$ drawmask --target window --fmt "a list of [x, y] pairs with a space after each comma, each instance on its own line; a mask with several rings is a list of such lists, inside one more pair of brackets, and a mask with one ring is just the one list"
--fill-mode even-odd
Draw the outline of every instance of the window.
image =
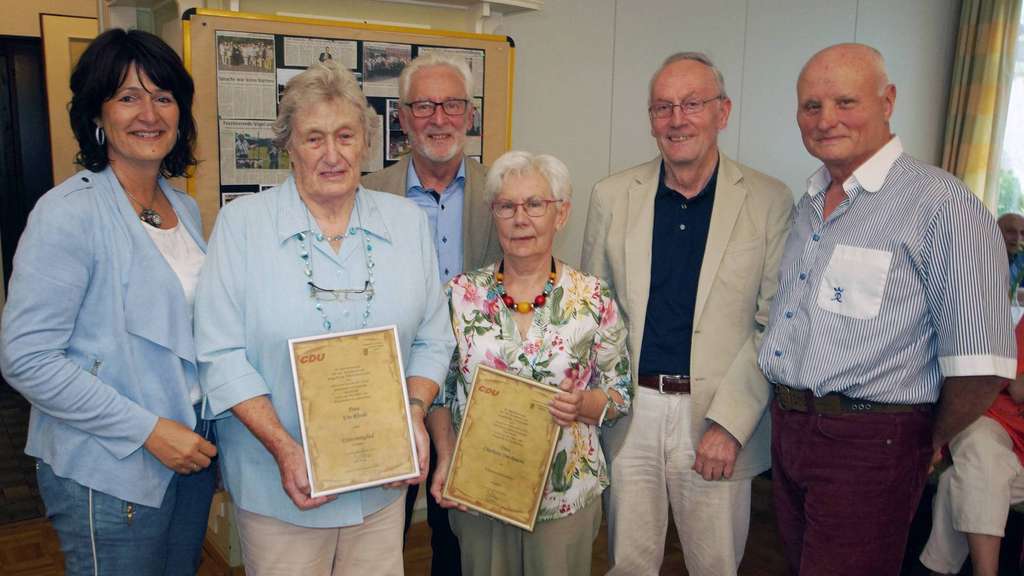
[[1006, 121], [1001, 159], [1000, 158], [998, 211], [1000, 215], [1009, 212], [1024, 213], [1024, 10], [1021, 10], [1022, 22], [1018, 32], [1014, 72]]

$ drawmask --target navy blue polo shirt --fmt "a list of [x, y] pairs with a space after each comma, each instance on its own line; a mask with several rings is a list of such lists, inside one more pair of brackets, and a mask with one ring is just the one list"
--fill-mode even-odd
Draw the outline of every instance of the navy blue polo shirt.
[[664, 162], [659, 177], [659, 185], [655, 198], [651, 264], [651, 280], [638, 370], [639, 374], [674, 374], [689, 375], [692, 332], [697, 290], [710, 224], [719, 165], [701, 191], [690, 200], [666, 186]]

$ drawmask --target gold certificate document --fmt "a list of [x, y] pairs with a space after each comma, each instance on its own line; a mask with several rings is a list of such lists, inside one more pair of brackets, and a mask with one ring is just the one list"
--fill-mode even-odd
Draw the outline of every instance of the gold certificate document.
[[418, 476], [419, 468], [408, 405], [407, 393], [395, 326], [288, 340], [307, 468], [313, 497], [354, 490]]
[[533, 530], [560, 430], [548, 411], [548, 405], [558, 390], [545, 385], [484, 366], [477, 366], [444, 491], [444, 497], [467, 507], [529, 531]]

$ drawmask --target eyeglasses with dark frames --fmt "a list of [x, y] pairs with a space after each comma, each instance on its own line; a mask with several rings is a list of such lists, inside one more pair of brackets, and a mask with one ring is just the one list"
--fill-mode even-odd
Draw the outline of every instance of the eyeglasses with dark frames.
[[522, 207], [528, 216], [535, 217], [543, 217], [547, 212], [549, 204], [560, 203], [564, 200], [558, 199], [546, 199], [538, 197], [532, 197], [523, 202], [514, 202], [501, 200], [493, 202], [491, 206], [492, 212], [495, 216], [503, 219], [512, 218], [516, 213], [519, 207]]
[[368, 279], [362, 289], [329, 289], [321, 288], [311, 281], [307, 282], [310, 292], [310, 297], [320, 301], [336, 301], [359, 300], [372, 300], [374, 294], [374, 290]]
[[438, 106], [449, 116], [459, 116], [465, 114], [469, 103], [468, 99], [448, 99], [443, 101], [419, 100], [402, 104], [410, 109], [413, 116], [417, 118], [424, 118], [433, 116]]
[[707, 99], [690, 99], [677, 104], [669, 101], [657, 101], [650, 105], [648, 110], [652, 117], [658, 119], [665, 119], [671, 117], [675, 108], [678, 107], [684, 115], [694, 115], [700, 113], [705, 107], [710, 102], [723, 99], [723, 95], [720, 94]]

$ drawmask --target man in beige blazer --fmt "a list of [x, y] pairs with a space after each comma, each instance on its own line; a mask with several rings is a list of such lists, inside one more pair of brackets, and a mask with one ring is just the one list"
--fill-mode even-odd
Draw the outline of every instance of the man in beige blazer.
[[669, 57], [651, 80], [649, 108], [651, 131], [662, 153], [659, 158], [608, 177], [596, 185], [591, 198], [582, 257], [583, 270], [606, 279], [614, 289], [628, 329], [634, 381], [639, 384], [631, 415], [603, 433], [613, 475], [608, 501], [610, 574], [657, 575], [662, 561], [669, 509], [673, 515], [690, 575], [735, 575], [743, 554], [749, 523], [751, 478], [769, 467], [769, 424], [765, 411], [771, 393], [756, 363], [756, 352], [777, 287], [777, 273], [794, 203], [785, 184], [733, 161], [718, 151], [717, 136], [727, 125], [731, 106], [721, 74], [703, 53], [680, 53]]
[[[405, 196], [417, 203], [426, 213], [430, 222], [438, 257], [439, 275], [444, 283], [459, 273], [481, 267], [498, 259], [501, 253], [489, 206], [484, 197], [486, 170], [479, 162], [464, 156], [466, 133], [472, 122], [472, 74], [464, 60], [438, 54], [424, 54], [405, 67], [399, 79], [399, 121], [410, 142], [411, 154], [386, 169], [364, 177], [361, 182], [365, 187]], [[457, 575], [461, 573], [458, 541], [450, 529], [446, 511], [428, 496], [428, 523], [432, 530], [432, 574]], [[449, 438], [450, 418], [448, 411], [441, 410], [428, 413], [426, 424], [433, 439], [444, 441]], [[419, 486], [414, 485], [408, 489], [406, 504], [406, 532], [409, 526]], [[426, 483], [429, 487], [437, 455], [432, 446], [430, 475]]]

